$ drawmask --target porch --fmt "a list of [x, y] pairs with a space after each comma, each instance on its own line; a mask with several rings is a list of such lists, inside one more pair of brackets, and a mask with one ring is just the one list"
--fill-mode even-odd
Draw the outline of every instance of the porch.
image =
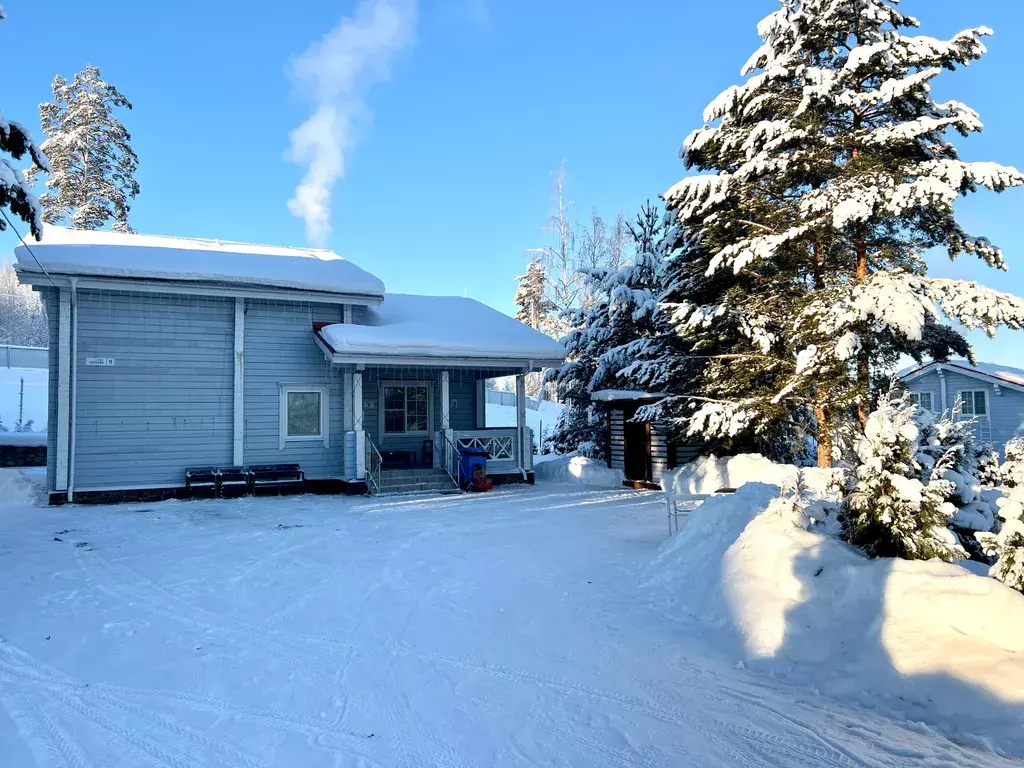
[[[453, 367], [356, 365], [345, 377], [350, 380], [351, 428], [346, 435], [346, 470], [351, 484], [364, 485], [369, 493], [460, 490], [471, 478], [462, 477], [460, 455], [463, 448], [488, 451], [487, 474], [498, 482], [520, 482], [532, 480], [533, 435], [526, 423], [525, 375], [504, 369]], [[489, 427], [486, 422], [486, 379], [510, 374], [517, 375], [516, 426]]]

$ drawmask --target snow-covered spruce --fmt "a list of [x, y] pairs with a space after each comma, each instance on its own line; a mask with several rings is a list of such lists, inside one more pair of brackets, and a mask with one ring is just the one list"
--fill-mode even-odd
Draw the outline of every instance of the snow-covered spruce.
[[1024, 592], [1024, 486], [1018, 485], [1010, 489], [998, 500], [999, 514], [1003, 521], [999, 533], [978, 533], [977, 537], [984, 552], [997, 559], [990, 569], [990, 574], [1014, 589]]
[[841, 513], [844, 537], [872, 557], [898, 557], [908, 559], [966, 559], [968, 555], [949, 526], [958, 508], [948, 501], [956, 490], [956, 485], [948, 480], [935, 477], [928, 465], [933, 458], [921, 449], [922, 433], [916, 418], [918, 410], [905, 394], [886, 393], [880, 397], [877, 409], [870, 414], [863, 433], [856, 445], [856, 467], [850, 478]]
[[516, 277], [517, 289], [514, 300], [517, 309], [516, 318], [522, 322], [537, 330], [543, 330], [549, 327], [549, 321], [554, 309], [552, 302], [547, 297], [547, 282], [546, 269], [541, 259], [537, 258], [530, 262], [525, 273]]
[[1017, 435], [1007, 442], [1004, 449], [1005, 461], [1000, 468], [1001, 483], [1008, 488], [1024, 487], [1024, 436]]
[[983, 56], [986, 28], [969, 29], [945, 40], [903, 33], [920, 25], [889, 0], [789, 0], [757, 26], [764, 43], [742, 69], [748, 80], [723, 92], [705, 111], [705, 125], [687, 137], [681, 153], [688, 167], [702, 172], [675, 185], [663, 195], [676, 222], [678, 256], [669, 269], [666, 304], [683, 345], [682, 358], [705, 357], [696, 386], [665, 401], [661, 408], [694, 436], [730, 438], [744, 432], [787, 437], [805, 426], [818, 440], [820, 465], [830, 464], [836, 425], [855, 406], [863, 429], [873, 377], [906, 354], [918, 359], [971, 354], [961, 331], [942, 324], [943, 316], [991, 334], [998, 327], [1024, 328], [1024, 300], [965, 281], [928, 278], [923, 251], [943, 246], [953, 258], [966, 252], [999, 269], [1005, 269], [1001, 251], [988, 240], [965, 231], [954, 216], [954, 200], [982, 188], [999, 191], [1024, 184], [1022, 173], [990, 162], [963, 162], [946, 133], [968, 135], [982, 129], [978, 114], [958, 101], [936, 102], [931, 83], [942, 71], [965, 66]]
[[[131, 147], [131, 136], [114, 114], [116, 108], [132, 108], [130, 101], [111, 84], [104, 81], [96, 67], [90, 64], [68, 82], [58, 74], [52, 83], [53, 101], [39, 105], [42, 130], [50, 137], [41, 145], [51, 164], [45, 183], [47, 190], [40, 198], [44, 221], [50, 224], [69, 223], [75, 229], [99, 229], [111, 221], [113, 231], [132, 232], [128, 219], [132, 201], [140, 191], [135, 175], [139, 159]], [[40, 171], [29, 171], [29, 179], [34, 182]]]
[[651, 343], [658, 333], [658, 297], [661, 291], [661, 267], [662, 215], [655, 206], [647, 203], [629, 228], [634, 253], [633, 257], [625, 266], [593, 268], [584, 273], [584, 293], [591, 300], [588, 307], [563, 313], [563, 317], [573, 329], [562, 339], [569, 358], [561, 368], [549, 372], [549, 379], [556, 384], [559, 400], [567, 404], [555, 432], [555, 447], [558, 452], [577, 451], [586, 456], [598, 457], [602, 454], [606, 427], [603, 419], [592, 405], [590, 394], [601, 389], [637, 385], [638, 381], [631, 373], [631, 365], [637, 356], [645, 353], [644, 344]]
[[[38, 240], [42, 235], [42, 214], [39, 202], [31, 188], [31, 184], [6, 156], [9, 155], [15, 160], [21, 160], [27, 155], [37, 169], [45, 171], [50, 167], [44, 154], [36, 144], [29, 133], [20, 123], [8, 120], [0, 110], [0, 209], [9, 210], [28, 225], [32, 235]], [[0, 231], [6, 231], [8, 223], [4, 217], [0, 217]], [[6, 18], [2, 6], [0, 6], [0, 20]]]

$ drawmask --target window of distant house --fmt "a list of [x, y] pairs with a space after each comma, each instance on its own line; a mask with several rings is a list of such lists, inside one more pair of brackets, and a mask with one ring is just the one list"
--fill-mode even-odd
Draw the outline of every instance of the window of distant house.
[[383, 410], [383, 425], [385, 434], [427, 433], [429, 429], [429, 386], [425, 383], [392, 383], [384, 383], [382, 388]]
[[958, 398], [961, 402], [961, 413], [966, 416], [982, 416], [987, 415], [987, 398], [985, 390], [970, 390], [968, 391], [962, 391], [958, 394]]
[[327, 392], [325, 387], [293, 385], [281, 385], [280, 394], [280, 448], [284, 448], [286, 442], [309, 441], [323, 441], [327, 446]]
[[931, 411], [933, 408], [932, 392], [922, 392], [920, 393], [911, 393], [910, 396], [911, 401], [922, 409]]

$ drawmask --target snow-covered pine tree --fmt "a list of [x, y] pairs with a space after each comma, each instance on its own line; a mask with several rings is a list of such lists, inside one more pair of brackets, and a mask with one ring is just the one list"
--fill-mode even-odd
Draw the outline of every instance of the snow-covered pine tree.
[[857, 463], [845, 495], [841, 513], [844, 537], [872, 557], [899, 557], [907, 559], [960, 559], [968, 556], [949, 526], [957, 508], [947, 500], [956, 488], [947, 480], [931, 476], [926, 467], [932, 459], [921, 448], [921, 431], [917, 421], [918, 411], [906, 394], [888, 392], [880, 396], [876, 410], [871, 413], [856, 446]]
[[517, 286], [514, 302], [517, 307], [516, 319], [535, 329], [540, 330], [545, 328], [552, 313], [553, 307], [547, 296], [547, 284], [546, 269], [541, 258], [535, 258], [528, 264], [526, 272], [516, 278]]
[[999, 514], [1003, 522], [998, 533], [978, 533], [978, 540], [985, 553], [997, 559], [990, 569], [990, 575], [1015, 589], [1024, 592], [1024, 485], [1018, 485], [1011, 488], [998, 500]]
[[[51, 170], [45, 182], [47, 190], [40, 198], [44, 210], [43, 219], [50, 224], [69, 223], [73, 228], [95, 230], [111, 222], [113, 231], [130, 232], [129, 215], [132, 201], [140, 191], [135, 175], [139, 159], [131, 147], [131, 136], [113, 112], [118, 108], [132, 109], [131, 103], [117, 88], [103, 80], [98, 69], [90, 63], [69, 82], [58, 74], [52, 83], [53, 101], [39, 105], [42, 129], [49, 137], [41, 146], [50, 161]], [[30, 173], [33, 182], [37, 173]]]
[[836, 423], [855, 406], [862, 428], [870, 409], [872, 379], [906, 353], [918, 360], [971, 354], [963, 335], [942, 323], [943, 316], [992, 334], [998, 326], [1024, 327], [1024, 300], [968, 281], [928, 278], [923, 252], [941, 246], [953, 257], [969, 252], [995, 268], [1006, 269], [1000, 250], [984, 238], [969, 235], [956, 220], [953, 204], [957, 197], [983, 188], [999, 191], [1024, 184], [1023, 174], [991, 162], [962, 162], [946, 133], [970, 134], [982, 129], [977, 113], [959, 102], [937, 103], [930, 84], [943, 70], [966, 65], [983, 56], [985, 28], [967, 30], [946, 41], [901, 33], [920, 24], [898, 10], [895, 0], [783, 0], [782, 7], [757, 26], [764, 43], [743, 68], [746, 83], [728, 88], [707, 107], [704, 126], [687, 137], [681, 154], [687, 166], [704, 172], [682, 180], [663, 195], [680, 228], [676, 248], [683, 253], [670, 271], [667, 300], [688, 355], [706, 357], [698, 387], [664, 404], [691, 434], [725, 438], [744, 432], [779, 434], [813, 414], [821, 466], [830, 465]]
[[1002, 478], [1000, 470], [1000, 465], [999, 454], [992, 445], [986, 444], [979, 449], [978, 460], [977, 478], [984, 489], [991, 489], [996, 488], [1002, 485]]
[[1001, 483], [1008, 488], [1024, 487], [1024, 436], [1019, 435], [1010, 439], [1006, 444], [1004, 450], [1005, 460], [1000, 469]]
[[951, 530], [956, 534], [961, 544], [973, 559], [988, 562], [978, 544], [976, 534], [992, 531], [996, 524], [996, 508], [985, 493], [978, 475], [985, 446], [979, 446], [975, 441], [976, 422], [962, 419], [960, 415], [961, 403], [957, 402], [952, 413], [947, 412], [937, 417], [929, 411], [918, 408], [915, 417], [920, 433], [918, 459], [923, 471], [922, 481], [929, 482], [936, 479], [948, 482], [949, 493], [944, 498], [957, 509], [950, 520]]
[[[0, 110], [0, 209], [8, 210], [27, 224], [33, 236], [38, 240], [42, 234], [42, 214], [38, 200], [31, 190], [31, 185], [5, 156], [9, 155], [19, 161], [27, 155], [38, 169], [45, 171], [50, 167], [44, 154], [36, 144], [29, 133], [21, 124], [7, 119]], [[0, 231], [6, 231], [8, 223], [4, 216], [0, 216]], [[5, 18], [4, 8], [0, 5], [0, 21]]]

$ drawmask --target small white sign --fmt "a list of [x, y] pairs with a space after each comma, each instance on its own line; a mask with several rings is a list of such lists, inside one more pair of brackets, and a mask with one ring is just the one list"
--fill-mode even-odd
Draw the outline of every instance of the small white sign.
[[114, 358], [106, 358], [97, 357], [93, 358], [86, 358], [86, 366], [114, 366], [115, 362]]

